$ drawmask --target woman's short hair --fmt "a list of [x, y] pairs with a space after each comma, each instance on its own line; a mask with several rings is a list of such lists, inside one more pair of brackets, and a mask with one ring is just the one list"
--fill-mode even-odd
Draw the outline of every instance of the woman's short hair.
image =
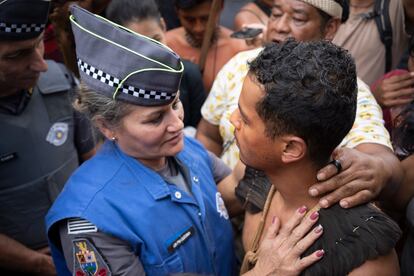
[[131, 112], [133, 108], [133, 105], [119, 100], [115, 100], [93, 90], [83, 83], [81, 83], [77, 96], [73, 104], [74, 108], [79, 112], [83, 114], [92, 121], [92, 122], [97, 128], [97, 123], [100, 119], [104, 122], [107, 127], [114, 128], [118, 128], [121, 124], [121, 120]]

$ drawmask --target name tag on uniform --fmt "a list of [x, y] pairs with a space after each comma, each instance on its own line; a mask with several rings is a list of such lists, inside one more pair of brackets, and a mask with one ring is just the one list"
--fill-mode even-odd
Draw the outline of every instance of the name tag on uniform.
[[17, 153], [15, 152], [11, 153], [3, 154], [0, 156], [0, 163], [4, 163], [12, 160], [16, 158], [17, 157]]
[[167, 241], [168, 247], [168, 252], [172, 253], [173, 252], [180, 246], [188, 240], [194, 233], [194, 231], [195, 231], [193, 226], [187, 228], [183, 231], [181, 231], [175, 235]]

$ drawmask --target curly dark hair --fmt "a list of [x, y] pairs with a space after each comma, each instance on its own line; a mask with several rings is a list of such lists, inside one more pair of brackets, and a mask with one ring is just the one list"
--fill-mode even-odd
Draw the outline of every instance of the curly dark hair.
[[265, 91], [265, 95], [257, 104], [256, 109], [266, 126], [267, 135], [273, 139], [277, 136], [285, 134], [294, 134], [304, 139], [307, 144], [309, 154], [311, 159], [321, 165], [327, 162], [332, 152], [350, 130], [355, 119], [357, 99], [357, 81], [355, 65], [353, 59], [347, 51], [327, 41], [303, 42], [297, 42], [292, 39], [289, 39], [283, 43], [278, 44], [272, 43], [266, 46], [259, 56], [249, 64], [249, 76], [258, 81]]

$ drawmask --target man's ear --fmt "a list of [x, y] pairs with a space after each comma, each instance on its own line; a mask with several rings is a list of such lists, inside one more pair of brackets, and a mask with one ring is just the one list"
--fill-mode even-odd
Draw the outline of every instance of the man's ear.
[[302, 159], [306, 154], [307, 150], [307, 146], [305, 142], [302, 138], [295, 136], [286, 136], [283, 138], [284, 144], [284, 145], [281, 156], [281, 161], [284, 163], [290, 163], [298, 161]]
[[339, 28], [341, 23], [341, 19], [336, 18], [332, 18], [328, 20], [323, 31], [323, 35], [324, 39], [331, 41], [332, 41], [336, 33]]
[[167, 30], [166, 23], [163, 17], [160, 18], [160, 22], [161, 30], [165, 33]]

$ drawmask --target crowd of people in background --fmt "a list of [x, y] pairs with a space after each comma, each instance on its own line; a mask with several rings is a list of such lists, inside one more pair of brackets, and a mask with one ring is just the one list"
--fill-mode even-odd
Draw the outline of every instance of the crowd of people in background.
[[0, 125], [3, 129], [0, 146], [0, 275], [8, 275], [410, 275], [414, 275], [414, 20], [414, 1], [403, 0], [0, 0]]

